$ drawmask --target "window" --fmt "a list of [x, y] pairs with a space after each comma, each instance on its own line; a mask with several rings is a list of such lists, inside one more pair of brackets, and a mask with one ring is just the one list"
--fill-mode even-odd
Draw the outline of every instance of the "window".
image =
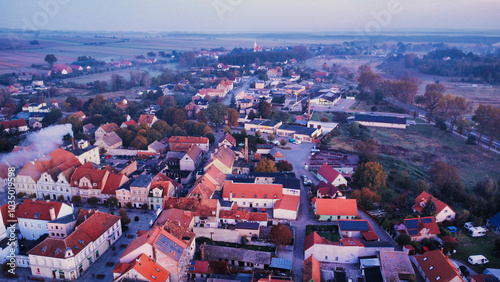
[[328, 258], [328, 256], [325, 256], [325, 260], [329, 259]]
[[244, 196], [246, 195], [242, 194], [242, 198], [246, 197]]
[[430, 265], [429, 270], [431, 270], [435, 267], [431, 266]]
[[441, 278], [442, 277], [438, 276], [437, 275], [436, 280], [440, 280]]
[[38, 224], [38, 229], [41, 230], [41, 224]]

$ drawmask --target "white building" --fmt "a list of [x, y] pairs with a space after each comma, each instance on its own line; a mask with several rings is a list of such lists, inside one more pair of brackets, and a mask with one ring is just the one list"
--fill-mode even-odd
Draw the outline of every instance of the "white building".
[[74, 280], [81, 276], [84, 271], [91, 265], [113, 244], [121, 237], [122, 233], [120, 217], [100, 212], [96, 212], [76, 228], [76, 230], [64, 239], [48, 238], [28, 252], [31, 268], [32, 276], [54, 279]]

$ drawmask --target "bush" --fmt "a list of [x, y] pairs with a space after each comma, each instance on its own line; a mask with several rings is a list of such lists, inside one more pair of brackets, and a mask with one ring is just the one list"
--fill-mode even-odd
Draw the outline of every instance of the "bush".
[[138, 216], [135, 216], [134, 219], [134, 221], [139, 221], [140, 220]]
[[16, 197], [19, 198], [24, 198], [26, 195], [26, 193], [22, 192], [18, 192], [20, 193], [17, 193]]
[[406, 234], [400, 234], [396, 239], [396, 241], [401, 248], [404, 245], [408, 245], [412, 243], [410, 236]]
[[469, 135], [467, 139], [467, 142], [465, 143], [472, 145], [477, 145], [476, 137], [472, 135]]

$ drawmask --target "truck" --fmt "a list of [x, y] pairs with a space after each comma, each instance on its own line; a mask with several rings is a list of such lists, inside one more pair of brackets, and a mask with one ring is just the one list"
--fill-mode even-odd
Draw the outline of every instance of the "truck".
[[468, 257], [468, 262], [473, 265], [481, 264], [485, 264], [489, 262], [489, 260], [485, 257], [482, 255], [472, 255]]

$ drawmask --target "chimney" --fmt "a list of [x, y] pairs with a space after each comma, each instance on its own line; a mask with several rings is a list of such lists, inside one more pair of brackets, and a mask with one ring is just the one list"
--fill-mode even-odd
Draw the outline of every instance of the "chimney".
[[229, 196], [229, 200], [231, 203], [232, 199], [232, 195], [233, 195], [232, 191], [230, 191]]
[[75, 142], [74, 137], [71, 137], [72, 143], [72, 149], [75, 150], [76, 150]]
[[56, 219], [55, 209], [52, 205], [49, 209], [50, 216], [50, 220], [53, 221]]
[[307, 117], [309, 121], [311, 117], [310, 110], [311, 106], [310, 108], [310, 97], [309, 95], [308, 106], [308, 112]]
[[248, 138], [245, 138], [245, 162], [248, 163]]

